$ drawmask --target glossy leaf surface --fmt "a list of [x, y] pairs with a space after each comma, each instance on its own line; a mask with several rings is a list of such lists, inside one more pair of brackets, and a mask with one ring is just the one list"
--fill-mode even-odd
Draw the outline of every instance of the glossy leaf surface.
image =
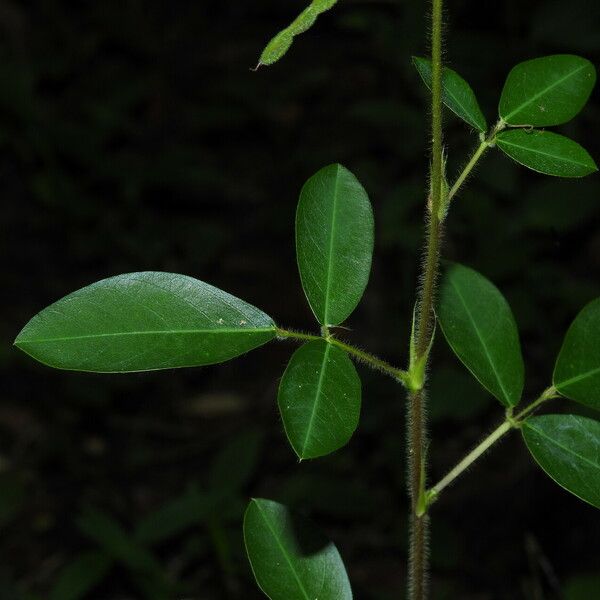
[[[475, 95], [471, 87], [457, 72], [445, 66], [442, 73], [442, 97], [444, 104], [460, 118], [474, 128], [482, 132], [486, 132], [487, 128], [486, 120], [481, 110]], [[413, 62], [422, 79], [428, 88], [431, 89], [432, 73], [432, 65], [430, 60], [422, 57], [413, 57]]]
[[572, 323], [566, 335], [555, 366], [553, 377], [553, 384], [561, 394], [575, 401], [600, 411], [600, 299], [596, 299], [585, 306]]
[[500, 291], [488, 280], [476, 271], [458, 264], [453, 264], [446, 270], [441, 285], [437, 315], [444, 334], [453, 351], [484, 387], [507, 407], [515, 406], [520, 401], [524, 380], [524, 367], [517, 328], [511, 309]]
[[544, 174], [562, 177], [583, 177], [597, 170], [597, 167], [593, 159], [585, 149], [569, 138], [552, 132], [538, 130], [528, 131], [521, 129], [502, 131], [496, 138], [497, 146], [506, 154], [517, 162], [533, 170]]
[[522, 433], [528, 448], [534, 458], [546, 473], [562, 487], [576, 496], [600, 509], [600, 422], [582, 416], [561, 414], [563, 415], [544, 415], [527, 419], [522, 425]]
[[261, 54], [259, 61], [258, 66], [267, 65], [272, 65], [283, 57], [287, 52], [294, 41], [294, 37], [308, 30], [315, 22], [319, 15], [333, 7], [337, 2], [337, 0], [312, 0], [309, 6], [303, 10], [300, 14], [288, 27], [281, 31], [271, 39]]
[[287, 436], [295, 452], [301, 459], [314, 458], [331, 453], [346, 444], [357, 427], [359, 421], [361, 402], [361, 382], [353, 363], [344, 351], [323, 340], [314, 340], [296, 350], [287, 367], [279, 386], [278, 403]]
[[513, 125], [550, 126], [565, 123], [578, 114], [587, 101], [596, 81], [596, 73], [593, 64], [584, 58], [572, 55], [553, 55], [525, 61], [517, 65], [510, 71], [503, 89], [499, 105], [499, 114], [506, 123]]
[[342, 323], [353, 311], [362, 297], [369, 279], [374, 241], [374, 224], [372, 208], [366, 192], [353, 174], [341, 165], [335, 164], [323, 168], [310, 178], [302, 188], [296, 214], [296, 242], [297, 258], [302, 285], [312, 310], [319, 322], [326, 325], [336, 325]]
[[292, 515], [286, 507], [274, 501], [262, 499], [252, 499], [246, 511], [244, 521], [244, 535], [247, 553], [257, 582], [262, 591], [272, 600], [352, 600], [352, 594], [349, 581], [341, 558], [335, 546], [316, 531], [311, 523], [304, 519]]
[[127, 372], [204, 365], [222, 362], [244, 353], [271, 340], [275, 334], [275, 326], [270, 317], [254, 307], [208, 284], [184, 275], [156, 272], [142, 272], [112, 277], [83, 288], [56, 302], [33, 317], [16, 338], [15, 345], [40, 362], [56, 368], [102, 372]]

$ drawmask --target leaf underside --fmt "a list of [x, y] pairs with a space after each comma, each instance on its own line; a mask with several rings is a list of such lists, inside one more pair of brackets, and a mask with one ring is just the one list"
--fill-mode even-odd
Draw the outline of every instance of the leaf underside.
[[544, 415], [527, 419], [522, 425], [522, 433], [527, 446], [535, 460], [548, 475], [562, 487], [576, 496], [600, 509], [600, 422], [582, 416], [561, 414], [563, 415]]
[[83, 288], [65, 297], [34, 316], [18, 335], [15, 345], [42, 363], [56, 368], [100, 372], [130, 372], [212, 364], [226, 361], [261, 345], [275, 337], [275, 326], [271, 318], [256, 308], [208, 284], [184, 275], [158, 272], [140, 272], [112, 277]]
[[284, 506], [274, 501], [263, 499], [253, 499], [249, 504], [244, 517], [244, 536], [247, 552], [254, 575], [261, 590], [272, 600], [352, 600], [352, 593], [344, 565], [335, 545], [318, 533], [310, 522], [294, 515]]

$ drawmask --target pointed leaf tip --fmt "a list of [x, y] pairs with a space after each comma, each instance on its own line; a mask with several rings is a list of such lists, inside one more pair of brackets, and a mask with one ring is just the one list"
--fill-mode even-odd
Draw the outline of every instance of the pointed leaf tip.
[[16, 338], [15, 345], [37, 360], [51, 367], [71, 370], [101, 372], [129, 372], [215, 364], [236, 357], [273, 339], [276, 331], [273, 320], [260, 310], [233, 296], [201, 281], [182, 275], [158, 272], [140, 272], [108, 278], [81, 289], [56, 302], [33, 317]]

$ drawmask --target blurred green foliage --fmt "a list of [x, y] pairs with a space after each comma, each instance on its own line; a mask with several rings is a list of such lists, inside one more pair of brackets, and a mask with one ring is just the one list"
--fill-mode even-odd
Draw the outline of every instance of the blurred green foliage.
[[[4, 202], [0, 233], [3, 279], [0, 361], [4, 391], [0, 408], [0, 600], [87, 598], [94, 600], [171, 597], [258, 599], [242, 552], [241, 515], [248, 496], [272, 497], [308, 512], [338, 544], [359, 599], [385, 600], [403, 586], [406, 531], [403, 461], [404, 399], [395, 384], [363, 370], [363, 412], [358, 432], [348, 447], [326, 459], [299, 464], [288, 448], [276, 414], [274, 364], [282, 371], [294, 347], [276, 344], [221, 367], [123, 377], [62, 374], [32, 364], [10, 348], [13, 337], [32, 314], [70, 291], [108, 275], [146, 269], [182, 272], [206, 280], [265, 310], [284, 325], [309, 329], [313, 324], [294, 268], [293, 217], [301, 183], [321, 166], [339, 161], [357, 174], [375, 207], [376, 247], [372, 275], [365, 298], [343, 335], [397, 364], [405, 363], [420, 240], [428, 140], [426, 93], [409, 59], [427, 52], [424, 3], [347, 0], [319, 19], [277, 66], [250, 72], [264, 41], [300, 11], [304, 2], [140, 2], [69, 3], [64, 0], [3, 1], [0, 13], [0, 169]], [[447, 256], [482, 271], [508, 296], [521, 332], [530, 394], [547, 383], [564, 331], [580, 308], [600, 292], [600, 183], [597, 176], [580, 182], [556, 182], [518, 168], [498, 153], [490, 153], [454, 206], [445, 237]], [[509, 439], [461, 481], [434, 510], [433, 577], [439, 599], [588, 598], [597, 574], [600, 534], [595, 513], [539, 475], [517, 439]], [[475, 0], [457, 0], [448, 13], [448, 62], [471, 83], [489, 120], [510, 66], [533, 56], [561, 52], [580, 53], [599, 65], [600, 4], [583, 0], [505, 0], [494, 5], [494, 19]], [[439, 338], [432, 355], [438, 371], [432, 383], [432, 477], [440, 476], [501, 416], [493, 402], [473, 386]], [[598, 92], [578, 119], [558, 131], [579, 140], [596, 159], [600, 156]], [[477, 139], [457, 118], [446, 115], [449, 176], [455, 174]], [[525, 540], [536, 539], [535, 553]]]

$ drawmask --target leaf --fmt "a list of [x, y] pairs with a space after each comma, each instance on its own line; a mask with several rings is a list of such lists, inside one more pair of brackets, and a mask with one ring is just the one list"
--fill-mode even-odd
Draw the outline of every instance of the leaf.
[[341, 558], [335, 545], [316, 532], [312, 524], [306, 520], [292, 515], [285, 506], [273, 501], [264, 499], [253, 499], [249, 504], [244, 517], [244, 536], [247, 552], [256, 581], [263, 592], [272, 600], [352, 600], [352, 593], [349, 581]]
[[97, 510], [88, 509], [79, 517], [78, 522], [79, 529], [88, 537], [96, 542], [108, 555], [134, 571], [140, 571], [158, 578], [163, 574], [159, 564], [151, 553], [140, 545], [126, 533], [116, 521], [108, 515]]
[[515, 406], [520, 400], [524, 382], [524, 368], [517, 327], [510, 307], [498, 289], [488, 280], [476, 271], [458, 264], [453, 264], [446, 271], [441, 284], [437, 315], [443, 332], [452, 350], [483, 386], [507, 407]]
[[135, 538], [139, 543], [150, 545], [161, 542], [169, 538], [176, 536], [190, 527], [206, 520], [213, 506], [213, 501], [210, 497], [203, 493], [195, 486], [191, 485], [184, 493], [141, 519], [136, 528]]
[[[482, 132], [487, 131], [487, 125], [485, 117], [480, 108], [476, 97], [470, 85], [455, 71], [447, 67], [443, 67], [442, 74], [442, 99], [445, 105], [457, 115], [461, 119], [474, 128]], [[432, 74], [432, 65], [429, 59], [418, 57], [413, 57], [413, 63], [426, 86], [431, 90]]]
[[255, 429], [249, 429], [234, 436], [218, 453], [211, 465], [208, 476], [210, 491], [218, 496], [226, 496], [240, 491], [252, 476], [258, 462], [264, 439], [262, 431]]
[[531, 454], [544, 471], [559, 485], [579, 498], [600, 509], [600, 422], [583, 416], [563, 415], [544, 415], [527, 419], [522, 426], [522, 433], [526, 444]]
[[372, 208], [366, 192], [353, 174], [341, 165], [335, 163], [320, 170], [308, 180], [302, 189], [296, 215], [296, 245], [298, 265], [303, 288], [312, 310], [319, 322], [324, 325], [337, 325], [343, 322], [355, 309], [363, 294], [369, 279], [374, 241], [374, 224]]
[[102, 552], [92, 551], [83, 554], [70, 563], [61, 571], [49, 597], [50, 600], [77, 600], [85, 597], [98, 584], [102, 581], [109, 571], [112, 565], [112, 560]]
[[517, 162], [533, 170], [544, 174], [562, 177], [582, 177], [598, 170], [595, 162], [585, 149], [569, 138], [552, 132], [536, 130], [529, 131], [519, 130], [507, 130], [497, 134], [496, 141], [499, 148], [506, 154]]
[[553, 377], [553, 384], [560, 393], [570, 399], [600, 411], [600, 297], [585, 306], [577, 316], [568, 330], [556, 362]]
[[351, 437], [358, 425], [361, 403], [361, 382], [353, 364], [345, 352], [339, 348], [323, 340], [314, 340], [300, 347], [293, 355], [279, 384], [278, 403], [286, 433], [291, 445], [300, 459], [314, 458], [328, 454], [345, 445]]
[[596, 81], [596, 73], [593, 64], [584, 58], [572, 55], [552, 55], [523, 62], [515, 66], [509, 73], [502, 92], [499, 105], [499, 114], [504, 121], [511, 125], [549, 126], [562, 124], [570, 120], [579, 113], [587, 101]]
[[187, 276], [160, 272], [143, 272], [122, 275], [103, 280], [74, 292], [45, 309], [31, 319], [15, 340], [15, 345], [38, 361], [55, 368], [101, 372], [128, 372], [205, 365], [226, 361], [265, 343], [275, 337], [275, 326], [270, 317], [254, 307], [212, 286]]
[[261, 54], [257, 68], [263, 65], [272, 65], [283, 57], [287, 52], [294, 41], [294, 37], [308, 30], [315, 22], [318, 16], [324, 12], [332, 8], [337, 2], [337, 0], [312, 0], [309, 6], [300, 13], [300, 14], [288, 27], [281, 31], [271, 39]]

